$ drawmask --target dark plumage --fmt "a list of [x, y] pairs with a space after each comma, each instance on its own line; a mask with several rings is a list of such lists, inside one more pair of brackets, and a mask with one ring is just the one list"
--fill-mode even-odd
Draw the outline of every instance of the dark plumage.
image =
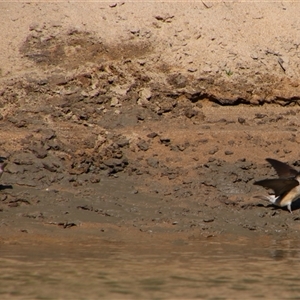
[[263, 187], [272, 189], [274, 191], [274, 195], [264, 196], [263, 199], [267, 199], [276, 205], [282, 207], [286, 206], [291, 213], [291, 205], [293, 201], [297, 200], [300, 196], [300, 173], [296, 170], [290, 166], [284, 163], [274, 159], [268, 158], [266, 160], [271, 164], [276, 171], [279, 178], [271, 179], [266, 179], [254, 182], [255, 185], [259, 185]]

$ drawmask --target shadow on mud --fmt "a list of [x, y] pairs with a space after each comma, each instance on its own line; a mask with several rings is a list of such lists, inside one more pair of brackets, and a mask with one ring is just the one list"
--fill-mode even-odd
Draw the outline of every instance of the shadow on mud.
[[0, 185], [0, 191], [8, 189], [13, 189], [13, 186], [11, 185]]
[[299, 210], [300, 208], [300, 198], [298, 199], [292, 203], [292, 211]]

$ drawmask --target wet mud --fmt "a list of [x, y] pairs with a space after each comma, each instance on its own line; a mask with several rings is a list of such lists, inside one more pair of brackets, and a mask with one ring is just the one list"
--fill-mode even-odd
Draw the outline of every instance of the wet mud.
[[[268, 192], [252, 184], [256, 180], [276, 175], [265, 160], [267, 156], [290, 163], [296, 168], [300, 166], [298, 151], [299, 106], [296, 98], [255, 105], [235, 90], [231, 98], [238, 96], [238, 100], [224, 101], [213, 91], [217, 88], [224, 95], [229, 85], [218, 84], [212, 77], [196, 78], [192, 75], [187, 76], [175, 71], [173, 66], [156, 62], [154, 49], [144, 37], [137, 42], [129, 41], [120, 45], [109, 45], [87, 32], [72, 30], [63, 33], [60, 27], [41, 27], [37, 25], [30, 28], [30, 33], [20, 48], [23, 58], [35, 64], [35, 71], [1, 81], [1, 156], [6, 157], [8, 164], [1, 180], [1, 225], [4, 230], [3, 240], [15, 236], [30, 240], [90, 235], [114, 239], [128, 231], [132, 236], [151, 235], [183, 236], [188, 239], [209, 238], [228, 234], [251, 235], [297, 236], [300, 220], [297, 202], [293, 204], [293, 214], [253, 197]], [[243, 84], [238, 88], [246, 90], [250, 87]]]

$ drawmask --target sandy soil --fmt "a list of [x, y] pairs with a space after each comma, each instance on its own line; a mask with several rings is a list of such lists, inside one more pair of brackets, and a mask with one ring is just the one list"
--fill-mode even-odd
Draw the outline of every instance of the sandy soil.
[[264, 158], [273, 157], [300, 168], [298, 130], [299, 126], [300, 74], [298, 48], [300, 44], [299, 3], [238, 3], [203, 2], [199, 3], [27, 3], [1, 3], [0, 59], [1, 154], [9, 160], [6, 172], [1, 179], [1, 238], [4, 243], [20, 241], [31, 242], [84, 241], [91, 237], [117, 241], [132, 240], [138, 241], [142, 238], [171, 239], [200, 239], [227, 235], [250, 236], [298, 236], [300, 225], [299, 206], [295, 202], [293, 215], [285, 209], [278, 209], [254, 197], [266, 193], [261, 187], [253, 186], [253, 181], [276, 175]]

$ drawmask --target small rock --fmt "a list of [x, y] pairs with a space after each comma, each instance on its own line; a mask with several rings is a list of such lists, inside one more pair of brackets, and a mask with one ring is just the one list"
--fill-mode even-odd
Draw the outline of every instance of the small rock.
[[212, 155], [218, 152], [219, 148], [218, 150], [218, 147], [216, 147], [212, 149], [209, 151], [210, 156], [211, 155]]
[[212, 222], [216, 219], [213, 217], [208, 217], [204, 219], [203, 218], [203, 222], [207, 223]]
[[172, 110], [176, 104], [171, 101], [168, 100], [170, 99], [164, 99], [160, 100], [162, 101], [159, 105], [158, 109], [156, 111], [158, 115], [172, 111]]
[[146, 141], [142, 140], [138, 142], [137, 145], [139, 149], [143, 151], [147, 151], [149, 149], [149, 145]]
[[112, 87], [111, 86], [110, 91], [118, 95], [119, 96], [126, 96], [127, 93], [129, 88], [126, 86], [118, 86], [120, 85]]
[[169, 76], [167, 80], [169, 84], [170, 84], [176, 87], [177, 88], [183, 88], [187, 86], [188, 80], [184, 75], [180, 74], [173, 74]]
[[245, 119], [241, 117], [240, 118], [239, 116], [238, 121], [240, 124], [244, 124], [245, 123]]
[[175, 15], [171, 15], [167, 13], [168, 14], [162, 15], [164, 16], [160, 15], [155, 16], [155, 18], [159, 21], [166, 22], [170, 23], [174, 16]]
[[252, 59], [257, 60], [258, 60], [259, 57], [257, 53], [253, 52], [255, 53], [253, 53], [250, 55]]
[[61, 75], [54, 75], [50, 77], [49, 80], [52, 83], [50, 84], [56, 85], [60, 85], [58, 86], [65, 85], [69, 82], [68, 81], [67, 78], [65, 76]]
[[244, 228], [248, 229], [252, 231], [255, 231], [257, 229], [256, 225], [244, 224], [243, 227]]
[[105, 160], [104, 159], [103, 164], [109, 167], [113, 167], [122, 165], [123, 161], [122, 159], [112, 158], [110, 158]]
[[119, 103], [119, 102], [118, 98], [114, 97], [112, 97], [111, 101], [110, 106], [113, 107], [117, 106]]
[[232, 151], [228, 150], [226, 150], [225, 153], [225, 155], [232, 155], [234, 153]]
[[156, 159], [152, 157], [147, 159], [147, 164], [152, 167], [155, 168], [157, 168], [159, 165], [159, 161]]
[[[137, 115], [137, 120], [142, 121], [145, 119], [145, 115], [144, 117], [143, 113], [139, 112]], [[140, 105], [139, 102], [138, 104]]]
[[187, 118], [191, 118], [197, 115], [198, 113], [197, 111], [192, 108], [187, 108], [189, 109], [186, 109], [184, 113]]
[[180, 151], [184, 151], [188, 145], [189, 144], [179, 144], [181, 145], [177, 145], [177, 147]]
[[124, 147], [128, 145], [129, 145], [129, 140], [126, 138], [121, 138], [116, 142], [119, 147]]
[[140, 90], [139, 95], [140, 99], [143, 99], [148, 100], [152, 97], [152, 93], [150, 88], [144, 88]]
[[212, 67], [210, 65], [206, 65], [202, 68], [202, 72], [207, 73], [211, 73], [212, 71]]
[[150, 133], [146, 136], [150, 138], [156, 138], [154, 137], [158, 136], [158, 134], [154, 132]]
[[142, 59], [138, 59], [140, 60], [136, 60], [138, 61], [136, 62], [142, 66], [144, 66], [146, 64], [146, 60]]
[[56, 164], [52, 162], [47, 162], [49, 163], [44, 162], [46, 163], [43, 163], [43, 168], [51, 172], [56, 173], [58, 171], [59, 165]]
[[137, 101], [137, 104], [143, 107], [147, 107], [147, 106], [149, 102], [148, 100], [143, 98], [139, 98]]
[[52, 139], [56, 137], [55, 131], [51, 129], [39, 129], [38, 132], [40, 132], [43, 136], [44, 139], [48, 140]]
[[257, 119], [261, 119], [267, 116], [266, 114], [258, 113], [256, 113], [255, 116]]
[[31, 31], [35, 31], [39, 28], [39, 24], [37, 23], [33, 23], [29, 25], [29, 30]]
[[160, 140], [161, 143], [167, 146], [168, 145], [170, 144], [170, 138], [166, 137], [161, 137]]
[[32, 146], [31, 151], [34, 153], [36, 157], [42, 159], [46, 157], [47, 157], [48, 153], [47, 150], [41, 147], [37, 146], [38, 147], [33, 147]]
[[90, 182], [93, 183], [99, 183], [100, 182], [100, 178], [96, 176], [92, 176], [90, 179]]
[[92, 98], [99, 96], [100, 93], [99, 90], [95, 90], [97, 89], [93, 90], [88, 93], [86, 92], [87, 93], [82, 93], [85, 91], [81, 92], [82, 97], [83, 96], [86, 97], [86, 95], [91, 97]]
[[117, 79], [113, 76], [111, 76], [107, 78], [108, 83], [111, 84]]
[[9, 122], [13, 123], [16, 127], [20, 128], [28, 126], [27, 125], [27, 121], [23, 119], [13, 118], [15, 117], [9, 117], [8, 120]]
[[189, 72], [193, 73], [197, 71], [198, 69], [194, 67], [191, 67], [187, 69]]
[[139, 35], [140, 31], [140, 29], [136, 28], [132, 28], [134, 29], [130, 29], [130, 31], [132, 34]]
[[205, 139], [200, 139], [199, 142], [203, 144], [204, 144], [208, 143], [208, 139], [204, 138]]

